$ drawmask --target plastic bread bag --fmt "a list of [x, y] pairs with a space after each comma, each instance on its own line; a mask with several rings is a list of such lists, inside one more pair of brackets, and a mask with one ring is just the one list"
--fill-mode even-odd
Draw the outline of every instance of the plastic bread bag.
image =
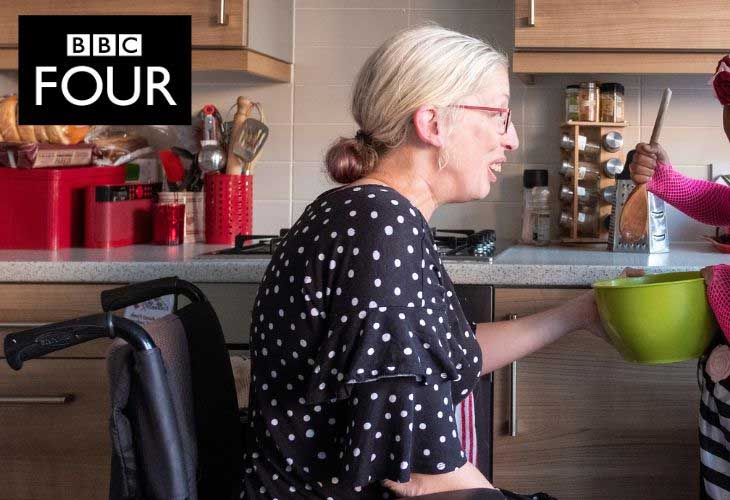
[[103, 125], [91, 127], [84, 140], [88, 143], [95, 144], [102, 153], [104, 164], [119, 164], [119, 162], [129, 161], [128, 155], [140, 149], [151, 148], [153, 156], [158, 151], [175, 147], [181, 147], [188, 150], [195, 148], [195, 142], [189, 127], [160, 125], [132, 126], [108, 126]]

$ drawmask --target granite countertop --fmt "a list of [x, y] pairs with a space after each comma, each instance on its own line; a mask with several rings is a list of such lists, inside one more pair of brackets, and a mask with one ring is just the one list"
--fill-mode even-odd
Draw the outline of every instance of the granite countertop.
[[[190, 281], [204, 283], [259, 283], [269, 260], [266, 255], [239, 257], [202, 255], [226, 247], [218, 245], [190, 244], [170, 247], [150, 245], [139, 245], [106, 250], [77, 248], [54, 251], [30, 250], [0, 250], [0, 282], [79, 282], [116, 283], [141, 281], [174, 275]], [[490, 284], [498, 286], [539, 287], [551, 286], [584, 287], [597, 280], [615, 277], [626, 266], [643, 268], [648, 272], [664, 272], [698, 270], [704, 266], [730, 262], [730, 256], [716, 252], [709, 243], [674, 243], [667, 254], [639, 254], [613, 253], [601, 248], [512, 246], [498, 254], [491, 263], [480, 260], [445, 260], [445, 265], [455, 284]]]

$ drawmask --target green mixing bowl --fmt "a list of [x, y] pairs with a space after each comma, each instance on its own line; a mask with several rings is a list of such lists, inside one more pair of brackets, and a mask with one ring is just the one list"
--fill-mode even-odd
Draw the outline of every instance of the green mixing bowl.
[[699, 272], [678, 272], [680, 273], [648, 274], [641, 277], [616, 279], [596, 282], [592, 285], [595, 291], [596, 300], [603, 326], [613, 344], [626, 360], [648, 364], [671, 363], [700, 357], [708, 347], [718, 329], [716, 321], [707, 301], [704, 280]]

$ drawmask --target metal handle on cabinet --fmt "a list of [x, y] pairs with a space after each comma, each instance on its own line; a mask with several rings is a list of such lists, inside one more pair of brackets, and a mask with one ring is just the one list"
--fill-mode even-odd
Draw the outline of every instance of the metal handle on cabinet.
[[226, 11], [225, 4], [226, 6], [226, 0], [219, 0], [220, 4], [218, 5], [220, 6], [218, 14], [214, 19], [215, 23], [221, 26], [227, 26], [229, 21], [229, 17]]
[[530, 0], [529, 7], [528, 27], [535, 27], [536, 23], [535, 22], [535, 4], [536, 0]]
[[35, 405], [61, 405], [69, 403], [74, 399], [74, 394], [64, 394], [66, 395], [52, 396], [0, 396], [0, 405], [24, 405], [28, 404]]
[[[517, 361], [513, 361], [510, 365], [510, 399], [509, 426], [509, 433], [511, 437], [516, 437], [518, 430], [517, 405]], [[510, 313], [507, 317], [508, 320], [516, 320], [519, 316], [514, 313]]]

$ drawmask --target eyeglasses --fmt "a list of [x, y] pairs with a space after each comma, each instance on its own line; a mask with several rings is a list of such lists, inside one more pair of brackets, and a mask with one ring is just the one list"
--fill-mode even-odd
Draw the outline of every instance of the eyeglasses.
[[506, 112], [506, 117], [504, 120], [504, 129], [501, 133], [501, 135], [507, 134], [509, 127], [511, 114], [511, 110], [508, 108], [500, 108], [479, 106], [465, 105], [451, 105], [448, 107], [452, 107], [465, 109], [485, 111], [499, 113], [501, 118]]

